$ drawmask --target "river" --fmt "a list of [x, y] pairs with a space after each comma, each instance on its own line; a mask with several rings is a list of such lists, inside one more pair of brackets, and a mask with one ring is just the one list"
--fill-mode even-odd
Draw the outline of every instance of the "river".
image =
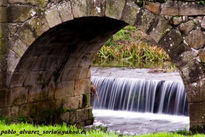
[[93, 112], [95, 119], [94, 126], [107, 126], [109, 131], [114, 131], [121, 134], [126, 134], [130, 135], [151, 133], [184, 130], [184, 129], [188, 130], [189, 126], [188, 108], [185, 90], [182, 80], [178, 72], [167, 73], [159, 72], [155, 70], [149, 69], [140, 69], [118, 68], [100, 68], [96, 67], [91, 69], [91, 80], [97, 88], [99, 96], [99, 99], [95, 98], [92, 104], [93, 108]]

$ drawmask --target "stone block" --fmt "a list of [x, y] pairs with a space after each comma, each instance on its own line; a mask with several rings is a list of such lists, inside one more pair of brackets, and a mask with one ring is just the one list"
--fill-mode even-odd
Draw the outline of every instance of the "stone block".
[[41, 35], [49, 29], [49, 26], [45, 18], [46, 17], [34, 17], [36, 18], [32, 18], [29, 22], [29, 24], [36, 34], [38, 36], [40, 36]]
[[10, 88], [17, 87], [22, 87], [25, 79], [25, 74], [23, 73], [14, 72], [12, 76], [12, 78], [10, 82]]
[[13, 51], [17, 54], [18, 57], [22, 57], [25, 52], [26, 51], [28, 47], [27, 46], [24, 42], [21, 42], [23, 41], [16, 36], [12, 36], [14, 37], [10, 36], [10, 48], [12, 51], [10, 52], [14, 52]]
[[19, 106], [11, 106], [10, 109], [10, 114], [8, 115], [13, 116], [15, 116], [13, 117], [19, 116]]
[[60, 117], [64, 122], [69, 123], [70, 119], [70, 112], [66, 112], [62, 114], [61, 115]]
[[7, 60], [8, 64], [7, 62], [8, 68], [8, 70], [6, 71], [13, 73], [20, 59], [20, 58], [13, 50], [9, 50], [8, 53], [8, 59]]
[[3, 107], [5, 108], [1, 108], [0, 111], [0, 115], [1, 117], [5, 117], [9, 116], [10, 112], [10, 108], [8, 107]]
[[17, 34], [22, 41], [26, 43], [27, 47], [28, 47], [34, 42], [36, 38], [35, 39], [34, 33], [31, 28], [32, 27], [27, 24], [23, 25], [17, 32]]
[[89, 78], [88, 74], [90, 69], [86, 68], [82, 68], [79, 75], [79, 79], [88, 79]]
[[68, 2], [64, 2], [57, 5], [57, 8], [61, 18], [63, 22], [68, 21], [73, 19], [73, 17], [71, 5], [70, 1], [66, 1]]
[[[146, 33], [150, 28], [155, 21], [156, 17], [156, 16], [147, 10], [142, 10], [140, 14], [139, 15], [138, 20], [137, 18], [136, 28], [141, 30], [142, 31]], [[141, 13], [141, 17], [140, 15]]]
[[59, 83], [56, 90], [55, 91], [55, 99], [66, 99], [66, 98], [74, 96], [74, 81], [63, 81]]
[[193, 3], [184, 3], [178, 2], [180, 3], [179, 6], [179, 15], [190, 16], [205, 15], [205, 10], [204, 5], [200, 5]]
[[105, 3], [106, 5], [105, 1], [107, 0], [88, 0], [87, 2], [88, 16], [104, 16], [105, 14]]
[[1, 0], [0, 2], [0, 6], [6, 6], [7, 5], [7, 1], [5, 0]]
[[160, 8], [161, 4], [159, 3], [149, 2], [145, 2], [144, 8], [148, 10], [154, 14], [159, 14], [160, 12]]
[[0, 92], [0, 108], [10, 106], [9, 101], [9, 95], [10, 97], [9, 91], [5, 89], [1, 89]]
[[9, 6], [7, 10], [8, 22], [17, 23], [19, 22], [20, 23], [24, 22], [29, 19], [33, 17], [35, 14], [36, 16], [36, 9], [34, 9], [30, 7], [24, 6], [20, 6], [20, 5], [18, 6]]
[[5, 7], [0, 7], [0, 23], [4, 23], [7, 22], [7, 8]]
[[19, 108], [19, 116], [33, 116], [37, 115], [37, 113], [35, 105], [32, 103], [28, 103], [26, 104], [20, 105]]
[[172, 23], [175, 25], [180, 25], [178, 24], [182, 23], [183, 20], [182, 17], [173, 17], [172, 19]]
[[[183, 39], [180, 32], [177, 30], [171, 30], [170, 32], [166, 34], [167, 35], [163, 37], [159, 42], [159, 43], [165, 50], [165, 52], [166, 50], [168, 54], [172, 56], [173, 55], [171, 55], [173, 51], [171, 50], [175, 50], [177, 46], [178, 47], [180, 45], [183, 40]], [[176, 57], [174, 56], [173, 56], [174, 58]]]
[[61, 75], [61, 79], [60, 77], [61, 81], [71, 81], [79, 78], [79, 76], [81, 69], [79, 68], [66, 68], [66, 66]]
[[203, 17], [203, 19], [201, 23], [201, 26], [204, 30], [205, 28], [205, 17]]
[[70, 109], [77, 109], [82, 107], [82, 96], [75, 96], [73, 97], [69, 97], [64, 100], [63, 101], [63, 108]]
[[28, 102], [36, 102], [46, 100], [48, 99], [48, 92], [50, 91], [42, 89], [42, 86], [40, 85], [34, 85], [33, 83], [32, 88], [31, 86], [28, 90]]
[[74, 95], [76, 96], [81, 95], [85, 93], [90, 93], [90, 79], [79, 79], [81, 80], [76, 80], [75, 82], [75, 86], [74, 91], [75, 89]]
[[121, 19], [123, 10], [125, 6], [125, 0], [106, 0], [106, 7], [105, 16], [116, 19]]
[[47, 21], [50, 28], [51, 28], [57, 25], [62, 23], [62, 21], [58, 12], [57, 7], [53, 6], [55, 7], [53, 7], [49, 9], [45, 12], [45, 17]]
[[138, 13], [139, 15], [140, 9], [133, 1], [129, 0], [128, 0], [125, 5], [122, 15], [122, 20], [131, 25], [134, 25], [136, 23], [137, 15]]
[[196, 126], [204, 126], [205, 122], [205, 106], [204, 108], [205, 102], [195, 103], [191, 103], [190, 101], [189, 105], [189, 109], [190, 123], [190, 128], [196, 128]]
[[165, 2], [167, 3], [162, 4], [161, 15], [177, 16], [179, 15], [179, 5], [178, 1], [170, 1], [172, 0]]
[[205, 63], [205, 50], [200, 50], [199, 53], [199, 55], [201, 62]]
[[185, 37], [186, 43], [192, 47], [192, 48], [197, 49], [202, 48], [205, 44], [205, 36], [201, 30], [199, 29], [195, 30], [194, 30], [190, 32], [188, 36]]
[[16, 88], [12, 88], [10, 94], [9, 100], [10, 104], [15, 105], [21, 105], [27, 103], [28, 103], [28, 90], [26, 88], [22, 87], [18, 87]]
[[87, 12], [87, 4], [86, 0], [74, 0], [76, 1], [71, 1], [72, 11], [74, 18], [78, 18], [81, 17], [86, 16]]
[[8, 0], [9, 3], [14, 4], [20, 4], [18, 3], [25, 4], [32, 4], [30, 5], [38, 6], [42, 8], [46, 6], [49, 1], [50, 0]]
[[182, 33], [186, 35], [192, 30], [194, 29], [195, 25], [193, 21], [191, 20], [185, 23], [180, 24], [179, 28]]
[[153, 26], [152, 31], [151, 29], [149, 33], [151, 38], [153, 38], [156, 43], [158, 43], [160, 40], [167, 32], [168, 31], [171, 29], [171, 26], [170, 26], [168, 21], [161, 17], [157, 17], [157, 19], [154, 24], [157, 24]]

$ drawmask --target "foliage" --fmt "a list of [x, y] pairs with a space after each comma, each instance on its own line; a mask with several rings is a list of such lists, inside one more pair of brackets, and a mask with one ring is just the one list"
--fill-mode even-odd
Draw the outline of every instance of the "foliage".
[[[74, 125], [66, 125], [65, 123], [62, 125], [47, 125], [49, 126], [41, 125], [34, 125], [25, 123], [15, 124], [6, 124], [4, 120], [1, 120], [0, 123], [0, 136], [7, 137], [17, 137], [15, 136], [24, 137], [42, 137], [40, 136], [47, 137], [120, 137], [129, 137], [127, 136], [119, 135], [113, 132], [107, 132], [107, 129], [103, 127], [99, 127], [90, 129], [78, 128]], [[153, 133], [144, 135], [140, 135], [132, 136], [133, 137], [186, 137], [204, 137], [205, 135], [203, 134], [196, 134], [194, 135], [190, 134], [186, 134], [186, 131], [184, 131], [179, 134], [180, 133]]]
[[127, 26], [118, 32], [110, 38], [100, 50], [93, 61], [93, 65], [96, 66], [101, 66], [128, 67], [149, 68], [156, 68], [171, 69], [175, 69], [174, 65], [171, 63], [169, 58], [165, 51], [163, 49], [153, 45], [149, 45], [141, 40], [143, 34], [139, 31], [137, 31], [135, 27]]

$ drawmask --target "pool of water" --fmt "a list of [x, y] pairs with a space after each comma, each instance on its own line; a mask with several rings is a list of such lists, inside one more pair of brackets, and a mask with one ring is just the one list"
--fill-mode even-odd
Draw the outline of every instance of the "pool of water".
[[176, 116], [160, 114], [144, 113], [129, 112], [123, 111], [100, 110], [98, 110], [94, 109], [93, 112], [95, 119], [93, 126], [106, 126], [108, 127], [108, 131], [114, 131], [120, 134], [131, 135], [142, 134], [160, 132], [177, 131], [186, 129], [187, 131], [189, 128], [189, 117], [185, 116]]

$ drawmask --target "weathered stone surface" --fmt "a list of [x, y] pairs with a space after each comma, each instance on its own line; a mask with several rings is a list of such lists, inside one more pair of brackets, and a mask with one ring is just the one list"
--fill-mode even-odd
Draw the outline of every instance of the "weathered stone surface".
[[21, 40], [29, 47], [34, 41], [36, 39], [34, 34], [31, 28], [28, 24], [26, 24], [20, 28], [17, 32], [18, 36], [20, 39]]
[[204, 116], [205, 112], [205, 106], [204, 108], [205, 102], [200, 102], [202, 103], [189, 103], [189, 108], [190, 112], [189, 116], [190, 114], [190, 118], [191, 124], [190, 122], [191, 126], [190, 124], [191, 128], [192, 131], [193, 129], [201, 127], [201, 128], [205, 125], [203, 124], [205, 121], [205, 114]]
[[191, 31], [189, 35], [186, 37], [185, 38], [186, 42], [193, 48], [198, 49], [203, 47], [205, 43], [205, 37], [203, 33], [200, 29], [195, 30]]
[[162, 15], [166, 15], [175, 16], [179, 15], [178, 5], [178, 1], [167, 1], [166, 3], [162, 5], [161, 14]]
[[10, 114], [8, 115], [13, 116], [16, 117], [14, 116], [19, 116], [19, 106], [12, 106], [10, 109]]
[[55, 7], [53, 7], [50, 9], [46, 11], [45, 16], [46, 19], [48, 23], [50, 28], [51, 28], [61, 23], [62, 23], [60, 16], [57, 10], [57, 7], [53, 6]]
[[105, 15], [108, 17], [116, 19], [120, 19], [122, 17], [122, 13], [125, 5], [125, 0], [106, 0], [106, 8]]
[[7, 5], [7, 1], [5, 0], [1, 0], [0, 2], [0, 6], [6, 6]]
[[179, 15], [191, 16], [189, 15], [194, 16], [201, 15], [205, 15], [205, 9], [203, 5], [199, 5], [190, 3], [186, 3], [186, 4], [178, 2], [180, 3], [179, 8]]
[[57, 8], [59, 12], [61, 18], [63, 22], [68, 21], [73, 19], [73, 17], [71, 5], [70, 1], [62, 3], [58, 5], [57, 4]]
[[69, 122], [70, 120], [70, 112], [64, 112], [66, 113], [61, 114], [60, 118], [65, 122]]
[[75, 85], [75, 89], [74, 87], [75, 90], [74, 95], [77, 96], [81, 95], [85, 93], [90, 93], [90, 80], [88, 79], [79, 79], [81, 80], [76, 80]]
[[146, 2], [144, 6], [144, 8], [155, 14], [159, 14], [160, 12], [160, 8], [161, 4], [159, 3], [150, 2]]
[[139, 15], [140, 9], [134, 2], [130, 0], [129, 2], [128, 0], [123, 11], [122, 16], [122, 20], [126, 21], [124, 22], [131, 24], [129, 25], [134, 25], [136, 23], [137, 15], [138, 13]]
[[158, 18], [155, 22], [154, 24], [155, 24], [152, 29], [150, 33], [149, 31], [149, 33], [152, 39], [153, 38], [157, 44], [160, 40], [167, 32], [168, 31], [171, 29], [171, 26], [170, 26], [168, 21], [161, 17], [158, 17]]
[[87, 6], [86, 0], [74, 0], [76, 1], [71, 1], [72, 11], [74, 18], [82, 17], [87, 15], [87, 10], [86, 6]]
[[180, 24], [179, 28], [182, 33], [187, 35], [190, 31], [194, 29], [195, 25], [193, 21], [191, 20], [185, 23]]
[[49, 29], [49, 26], [45, 18], [43, 17], [39, 17], [37, 18], [32, 18], [29, 22], [29, 26], [30, 24], [32, 28], [37, 36], [40, 36], [41, 35]]
[[10, 96], [9, 100], [10, 104], [15, 105], [19, 105], [27, 103], [28, 99], [28, 90], [24, 89], [26, 88], [20, 87], [16, 87], [18, 88], [12, 88], [11, 92], [12, 96]]
[[136, 27], [142, 31], [146, 33], [152, 25], [154, 22], [156, 18], [154, 15], [155, 14], [153, 14], [147, 10], [143, 10], [145, 11], [141, 11], [141, 15], [139, 15], [139, 18], [137, 20]]
[[201, 23], [201, 26], [204, 30], [205, 28], [205, 17], [203, 17], [203, 19]]
[[8, 60], [7, 58], [8, 62], [8, 69], [7, 67], [8, 71], [8, 72], [13, 73], [15, 69], [18, 62], [19, 62], [20, 58], [13, 50], [9, 50], [8, 53]]
[[199, 52], [199, 56], [202, 63], [203, 61], [205, 64], [205, 50], [200, 50]]
[[178, 25], [183, 21], [181, 17], [173, 17], [172, 21], [174, 25]]
[[105, 5], [106, 7], [105, 3], [106, 5], [105, 1], [107, 0], [87, 0], [88, 14], [88, 16], [104, 16], [105, 14]]
[[8, 6], [7, 12], [8, 16], [7, 14], [8, 18], [8, 22], [16, 22], [14, 23], [19, 22], [24, 22], [29, 19], [35, 15], [36, 15], [36, 9], [30, 8], [32, 7], [22, 6], [10, 6], [9, 8]]
[[5, 7], [0, 7], [0, 23], [8, 22], [7, 21], [7, 8]]
[[20, 4], [18, 3], [25, 4], [29, 4], [38, 6], [43, 7], [45, 7], [47, 5], [48, 1], [49, 0], [8, 0], [8, 3], [13, 4]]
[[163, 3], [161, 14], [164, 15], [179, 16], [177, 15], [184, 16], [190, 16], [205, 15], [205, 11], [204, 6], [190, 3], [185, 3], [178, 1], [167, 1], [164, 5]]
[[67, 97], [70, 97], [74, 96], [74, 90], [75, 82], [73, 81], [61, 81], [63, 82], [59, 83], [57, 88], [55, 92], [55, 99], [67, 99]]
[[73, 96], [75, 97], [70, 97], [63, 101], [63, 108], [70, 109], [77, 109], [82, 107], [82, 96]]

